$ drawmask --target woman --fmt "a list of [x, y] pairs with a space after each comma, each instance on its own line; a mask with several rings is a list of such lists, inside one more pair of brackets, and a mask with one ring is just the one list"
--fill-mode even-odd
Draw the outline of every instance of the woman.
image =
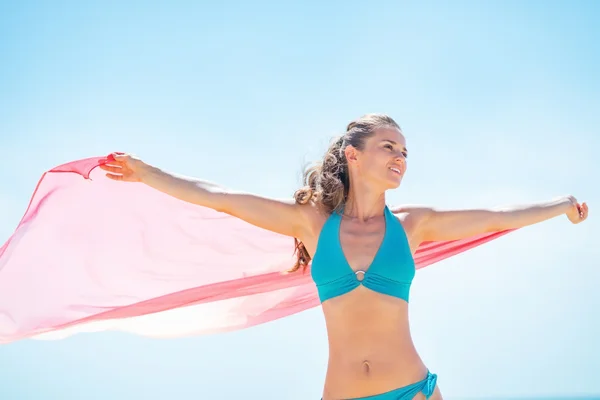
[[548, 202], [499, 210], [440, 211], [429, 207], [401, 207], [390, 209], [386, 204], [386, 192], [399, 186], [407, 168], [406, 140], [396, 122], [386, 115], [369, 114], [349, 124], [345, 133], [330, 146], [321, 162], [306, 171], [304, 178], [306, 186], [297, 192], [293, 201], [283, 201], [227, 190], [215, 184], [171, 175], [126, 154], [114, 154], [115, 161], [101, 166], [109, 178], [120, 181], [141, 182], [176, 198], [227, 213], [260, 227], [291, 237], [296, 241], [297, 261], [291, 271], [304, 270], [312, 259], [311, 273], [317, 287], [326, 322], [329, 344], [329, 359], [322, 399], [376, 399], [380, 400], [443, 399], [435, 375], [429, 371], [417, 352], [410, 335], [408, 312], [410, 286], [415, 274], [413, 255], [419, 244], [425, 241], [452, 240], [487, 232], [519, 228], [565, 214], [573, 224], [587, 219], [588, 209], [586, 203], [580, 204], [571, 196]]

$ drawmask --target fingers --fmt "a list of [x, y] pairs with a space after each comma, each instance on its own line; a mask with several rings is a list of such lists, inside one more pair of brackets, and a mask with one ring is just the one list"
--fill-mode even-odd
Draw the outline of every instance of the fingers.
[[113, 155], [112, 155], [115, 161], [122, 162], [127, 162], [130, 158], [130, 156], [124, 153], [113, 153]]
[[136, 181], [136, 177], [134, 172], [131, 168], [130, 162], [134, 159], [129, 154], [118, 152], [113, 152], [104, 159], [100, 161], [98, 166], [103, 170], [107, 172], [106, 177], [112, 180], [119, 181]]
[[119, 181], [124, 181], [125, 179], [125, 177], [123, 175], [110, 173], [106, 173], [105, 176], [110, 179], [112, 180]]
[[102, 169], [107, 171], [114, 172], [122, 173], [121, 169], [126, 169], [127, 167], [128, 156], [123, 153], [113, 153], [108, 155], [105, 160], [100, 161], [99, 166]]
[[579, 208], [580, 212], [580, 217], [583, 221], [584, 220], [587, 218], [588, 214], [588, 207], [586, 203], [584, 201]]
[[112, 163], [114, 164], [100, 164], [99, 167], [103, 170], [114, 173], [123, 173], [123, 169], [122, 166], [118, 165], [114, 165], [117, 163]]
[[109, 155], [108, 154], [107, 160], [110, 161], [125, 161], [128, 157], [129, 156], [122, 152], [114, 152]]
[[109, 179], [117, 181], [125, 181], [124, 171], [126, 170], [122, 167], [124, 163], [114, 160], [110, 161], [111, 157], [109, 156], [106, 162], [99, 164], [99, 168], [107, 172], [105, 175]]
[[118, 166], [104, 165], [100, 165], [100, 168], [108, 172], [104, 175], [108, 178], [117, 181], [133, 181], [132, 176], [127, 170], [122, 168]]
[[588, 205], [584, 202], [582, 203], [577, 203], [576, 206], [577, 211], [578, 215], [578, 219], [573, 219], [573, 223], [579, 223], [584, 221], [587, 219], [589, 210]]

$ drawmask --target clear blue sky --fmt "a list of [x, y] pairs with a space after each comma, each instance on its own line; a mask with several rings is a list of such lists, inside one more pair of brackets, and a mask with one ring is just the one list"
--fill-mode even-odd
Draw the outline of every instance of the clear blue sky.
[[[63, 162], [118, 150], [132, 152], [163, 168], [267, 195], [288, 196], [298, 187], [301, 164], [321, 155], [330, 137], [340, 132], [351, 119], [368, 112], [388, 112], [402, 125], [410, 150], [409, 171], [401, 188], [390, 194], [389, 203], [420, 203], [449, 207], [492, 206], [550, 199], [569, 193], [590, 202], [590, 221], [575, 227], [562, 217], [524, 230], [419, 272], [414, 287], [411, 316], [416, 345], [449, 400], [464, 397], [600, 394], [599, 250], [596, 211], [600, 202], [598, 149], [600, 145], [600, 2], [506, 1], [469, 2], [391, 1], [221, 2], [65, 2], [4, 1], [0, 3], [0, 182], [0, 242], [9, 236], [21, 217], [42, 172]], [[320, 311], [316, 309], [272, 323], [230, 334], [172, 340], [154, 340], [115, 332], [78, 335], [62, 341], [26, 341], [0, 346], [0, 398], [9, 400], [184, 399], [319, 399], [327, 360], [325, 329]]]

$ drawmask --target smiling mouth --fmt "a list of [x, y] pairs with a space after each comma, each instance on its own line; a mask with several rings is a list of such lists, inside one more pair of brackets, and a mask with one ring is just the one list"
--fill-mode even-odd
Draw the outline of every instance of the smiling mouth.
[[402, 176], [402, 174], [400, 170], [400, 169], [394, 167], [390, 167], [389, 169], [400, 176]]

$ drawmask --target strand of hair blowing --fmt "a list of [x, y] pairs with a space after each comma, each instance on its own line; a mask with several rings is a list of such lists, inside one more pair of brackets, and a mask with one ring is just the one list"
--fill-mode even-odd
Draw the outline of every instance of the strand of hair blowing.
[[[359, 150], [363, 150], [367, 138], [373, 135], [377, 128], [388, 126], [400, 129], [398, 125], [391, 117], [384, 114], [368, 114], [348, 124], [345, 134], [336, 138], [330, 145], [323, 159], [306, 169], [303, 176], [303, 187], [295, 192], [294, 197], [297, 204], [306, 204], [313, 201], [319, 202], [323, 210], [328, 213], [337, 212], [346, 201], [349, 193], [349, 176], [348, 165], [345, 155], [345, 149], [349, 144]], [[303, 271], [307, 268], [311, 258], [303, 243], [294, 237], [296, 259], [294, 267], [288, 272], [294, 272], [302, 267]]]
[[[323, 159], [306, 169], [304, 173], [303, 180], [304, 187], [296, 191], [294, 195], [295, 201], [300, 204], [306, 204], [312, 201], [318, 201], [326, 212], [330, 213], [338, 210], [345, 200], [348, 192], [347, 165], [344, 153], [344, 134], [331, 143]], [[302, 267], [305, 270], [311, 258], [303, 243], [294, 237], [295, 247], [295, 254], [297, 254], [297, 260], [290, 272], [296, 271]]]

